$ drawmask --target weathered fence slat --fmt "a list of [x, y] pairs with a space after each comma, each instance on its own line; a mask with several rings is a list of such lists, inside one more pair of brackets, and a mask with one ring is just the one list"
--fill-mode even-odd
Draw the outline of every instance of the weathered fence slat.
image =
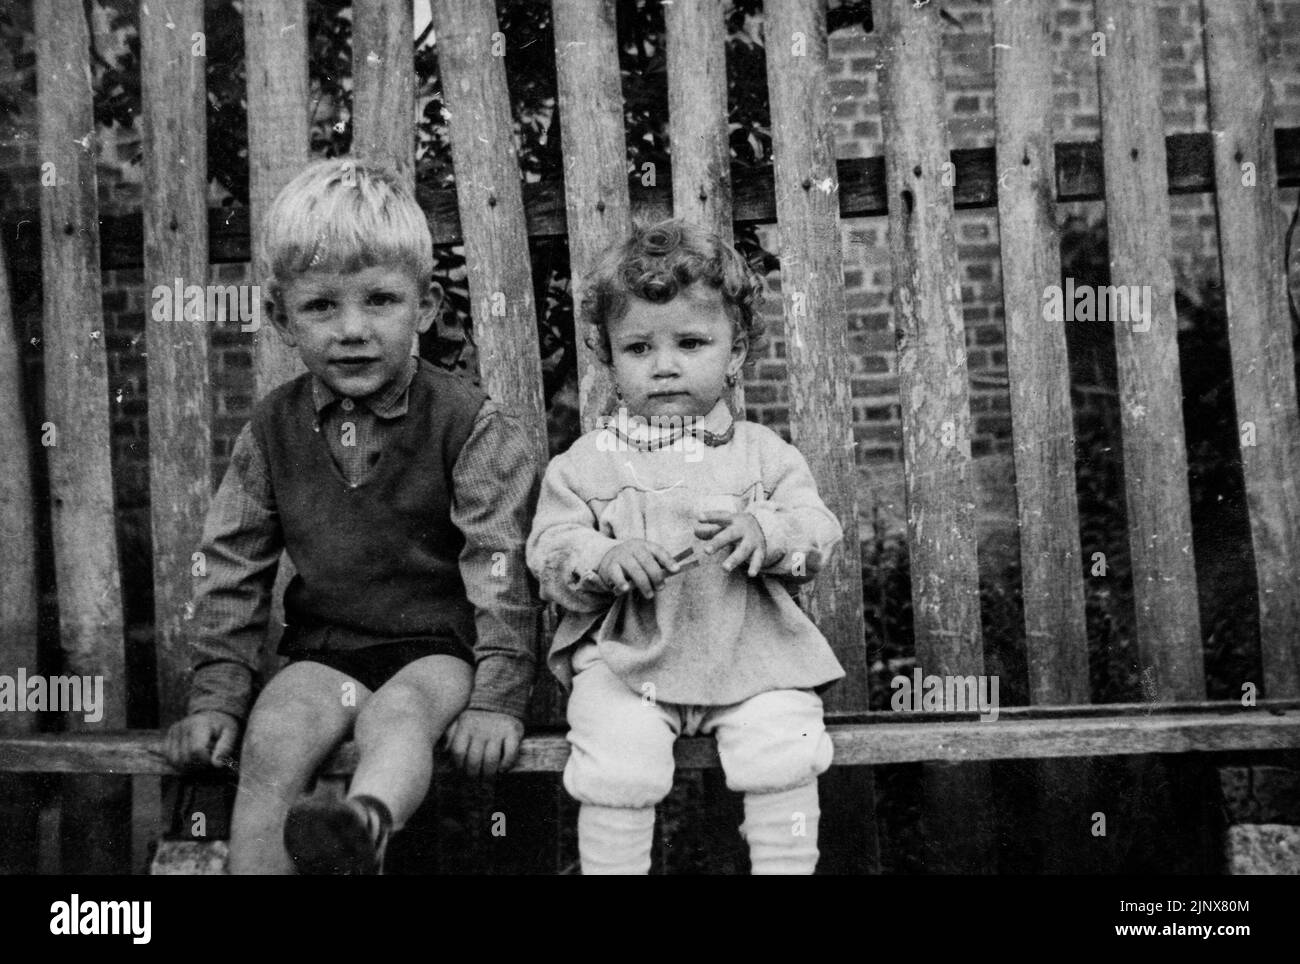
[[1213, 132], [1220, 248], [1231, 351], [1237, 419], [1258, 585], [1264, 692], [1272, 697], [1300, 696], [1300, 530], [1300, 486], [1295, 473], [1300, 464], [1300, 426], [1290, 322], [1287, 307], [1273, 133], [1273, 97], [1261, 46], [1263, 36], [1258, 7], [1252, 0], [1202, 3], [1211, 127]]
[[444, 102], [447, 111], [458, 201], [465, 233], [464, 246], [474, 331], [484, 387], [495, 400], [527, 418], [539, 457], [545, 463], [547, 443], [536, 312], [512, 118], [503, 58], [492, 48], [503, 43], [493, 5], [470, 0], [447, 0], [431, 5]]
[[811, 596], [817, 625], [831, 642], [848, 676], [827, 694], [829, 710], [864, 710], [868, 699], [856, 494], [857, 484], [853, 446], [847, 326], [833, 136], [826, 71], [827, 45], [824, 8], [811, 0], [769, 5], [765, 27], [768, 88], [771, 108], [783, 304], [788, 358], [791, 436], [812, 469], [823, 499], [844, 529], [844, 541], [829, 566], [819, 573]]
[[[211, 418], [208, 363], [209, 326], [217, 319], [206, 317], [206, 307], [194, 317], [176, 313], [169, 293], [165, 303], [153, 300], [147, 317], [151, 509], [159, 720], [166, 724], [184, 715], [190, 654], [186, 612], [204, 565], [192, 562], [210, 498]], [[174, 0], [165, 9], [141, 5], [140, 22], [145, 191], [143, 197], [145, 291], [184, 289], [208, 283], [205, 55], [195, 54], [192, 37], [203, 30], [203, 0]]]
[[[782, 301], [787, 349], [791, 438], [809, 463], [824, 502], [840, 521], [845, 540], [804, 598], [811, 600], [810, 612], [837, 655], [847, 674], [825, 697], [828, 712], [860, 711], [868, 707], [869, 693], [857, 509], [857, 478], [853, 448], [850, 377], [836, 163], [827, 74], [827, 40], [824, 4], [811, 0], [783, 2], [765, 5], [766, 74], [771, 111]], [[879, 872], [879, 841], [875, 822], [874, 775], [868, 770], [839, 770], [824, 777], [824, 828], [842, 843], [821, 862], [824, 872]]]
[[[939, 11], [933, 6], [917, 8], [907, 0], [891, 0], [873, 9], [888, 22], [882, 37], [881, 99], [887, 188], [890, 202], [889, 227], [903, 429], [904, 468], [916, 659], [926, 674], [983, 674], [967, 368], [959, 270], [953, 230], [952, 179], [944, 105]], [[954, 768], [935, 763], [923, 771], [928, 864], [933, 871], [990, 872], [996, 861], [990, 818], [990, 773], [983, 767]]]
[[1073, 420], [1064, 324], [1044, 324], [1042, 313], [1044, 291], [1061, 283], [1060, 242], [1052, 199], [1054, 170], [1052, 127], [1053, 114], [1052, 9], [1033, 0], [1016, 0], [993, 6], [997, 151], [1008, 180], [999, 195], [999, 235], [1012, 419], [1030, 697], [1033, 702], [1084, 703], [1089, 701], [1089, 671], [1074, 465]]
[[[36, 516], [20, 347], [13, 314], [7, 255], [0, 247], [0, 451], [6, 453], [0, 475], [0, 587], [0, 674], [13, 676], [20, 667], [36, 672], [39, 599]], [[7, 828], [0, 838], [0, 874], [30, 873], [34, 871], [37, 834], [37, 802], [34, 785], [23, 777], [0, 773], [0, 826]], [[36, 730], [36, 715], [28, 713], [0, 712], [0, 737], [27, 733]]]
[[889, 228], [896, 317], [899, 376], [902, 411], [910, 561], [917, 658], [926, 673], [964, 675], [983, 671], [970, 436], [969, 390], [958, 264], [952, 223], [951, 170], [944, 167], [948, 157], [937, 11], [915, 8], [903, 0], [894, 0], [877, 11], [877, 23], [888, 8], [888, 26], [884, 34], [884, 64], [880, 82], [887, 179], [891, 201]]
[[[244, 9], [244, 26], [247, 73], [247, 114], [249, 157], [249, 187], [251, 251], [256, 276], [264, 262], [260, 236], [262, 220], [277, 192], [302, 169], [309, 159], [307, 33], [308, 24], [305, 0], [260, 0]], [[255, 335], [253, 362], [256, 394], [259, 398], [304, 370], [295, 353], [282, 343], [266, 317]], [[254, 276], [258, 284], [266, 279]]]
[[[309, 158], [307, 28], [306, 0], [261, 0], [245, 9], [244, 26], [247, 76], [247, 114], [249, 157], [250, 248], [255, 284], [265, 284], [265, 255], [260, 234], [263, 219], [277, 192], [303, 168]], [[269, 318], [263, 316], [260, 328], [253, 335], [254, 390], [258, 399], [305, 370], [296, 353], [282, 343]], [[283, 629], [283, 592], [296, 571], [286, 553], [282, 553], [274, 585], [266, 644], [259, 657], [263, 678], [269, 678], [282, 663], [276, 652]], [[270, 292], [263, 290], [263, 302]]]
[[632, 226], [621, 82], [616, 34], [614, 0], [590, 4], [572, 0], [553, 0], [553, 21], [557, 71], [557, 90], [562, 129], [564, 215], [567, 225], [576, 342], [580, 413], [584, 432], [595, 428], [597, 418], [608, 411], [613, 401], [612, 382], [607, 370], [585, 343], [587, 333], [580, 312], [586, 281], [602, 251], [625, 236]]
[[[1069, 365], [1063, 324], [1045, 324], [1042, 317], [1043, 292], [1061, 283], [1060, 240], [1054, 206], [1053, 87], [1053, 7], [1030, 0], [1016, 0], [993, 5], [997, 154], [1008, 181], [998, 185], [999, 237], [1012, 420], [1029, 693], [1032, 703], [1080, 704], [1090, 701], [1089, 663], [1074, 465], [1074, 440]], [[1077, 848], [1069, 842], [1079, 806], [1089, 792], [1090, 760], [1040, 760], [1032, 790], [1039, 803], [1035, 824], [1042, 847], [1044, 872], [1069, 872]]]
[[[505, 36], [499, 32], [495, 6], [472, 0], [441, 0], [431, 6], [437, 55], [451, 144], [457, 202], [464, 233], [464, 250], [475, 341], [483, 386], [494, 400], [526, 417], [540, 466], [546, 464], [548, 449], [535, 301], [519, 171], [505, 68]], [[530, 787], [507, 783], [496, 802], [504, 811], [517, 813], [530, 809]], [[518, 857], [541, 850], [526, 831], [511, 835], [509, 849]], [[533, 710], [549, 714], [548, 692], [541, 686]], [[560, 789], [553, 787], [553, 799], [558, 802]]]
[[[77, 711], [64, 715], [69, 729], [126, 727], [126, 687], [123, 618], [110, 458], [109, 392], [99, 264], [96, 182], [96, 138], [91, 101], [88, 27], [80, 5], [36, 4], [39, 147], [44, 172], [52, 177], [41, 189], [44, 340], [46, 421], [53, 539], [64, 674], [103, 680], [102, 718], [92, 725]], [[63, 801], [63, 867], [66, 872], [115, 872], [129, 863], [129, 782], [116, 777], [68, 781]]]
[[1161, 107], [1160, 41], [1154, 5], [1096, 0], [1097, 25], [1105, 34], [1107, 53], [1100, 60], [1101, 114], [1111, 286], [1134, 286], [1142, 295], [1150, 291], [1150, 318], [1114, 322], [1128, 523], [1137, 635], [1143, 675], [1155, 700], [1203, 698], [1205, 687], [1188, 492], [1186, 450], [1181, 401], [1173, 276], [1169, 256], [1170, 211]]
[[[679, 0], [664, 7], [674, 216], [703, 225], [729, 243], [733, 242], [733, 209], [730, 177], [731, 155], [729, 136], [724, 8], [718, 0]], [[732, 388], [732, 409], [742, 418], [744, 411], [743, 378]]]
[[666, 48], [674, 216], [704, 225], [730, 243], [732, 239], [732, 209], [725, 40], [724, 7], [715, 0], [681, 0], [665, 6]]
[[412, 0], [374, 0], [353, 6], [352, 60], [353, 78], [353, 155], [391, 167], [405, 179], [408, 187], [414, 190], [414, 169], [416, 128], [414, 46]]

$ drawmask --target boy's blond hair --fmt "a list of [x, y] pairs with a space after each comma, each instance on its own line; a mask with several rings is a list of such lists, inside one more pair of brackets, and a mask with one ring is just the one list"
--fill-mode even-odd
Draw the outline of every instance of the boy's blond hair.
[[391, 169], [346, 157], [340, 157], [312, 162], [280, 190], [267, 212], [262, 233], [264, 262], [260, 267], [271, 297], [278, 298], [282, 287], [307, 270], [349, 272], [372, 266], [398, 263], [407, 267], [421, 285], [429, 281], [433, 271], [432, 239], [425, 216], [412, 193]]

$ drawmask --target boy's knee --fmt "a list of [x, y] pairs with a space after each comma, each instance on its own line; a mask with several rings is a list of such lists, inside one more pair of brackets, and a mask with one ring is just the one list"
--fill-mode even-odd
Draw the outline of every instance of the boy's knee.
[[833, 746], [824, 726], [820, 701], [814, 694], [795, 692], [787, 694], [762, 694], [766, 707], [718, 734], [719, 753], [729, 789], [744, 793], [769, 793], [782, 791], [810, 783], [829, 768], [833, 755]]
[[370, 696], [362, 706], [358, 714], [357, 728], [381, 722], [390, 722], [402, 719], [421, 718], [427, 715], [430, 709], [428, 695], [415, 686], [397, 681], [390, 681]]
[[250, 715], [241, 753], [242, 768], [254, 767], [277, 770], [297, 768], [304, 757], [325, 739], [318, 708], [309, 700], [281, 693], [275, 701], [259, 700]]

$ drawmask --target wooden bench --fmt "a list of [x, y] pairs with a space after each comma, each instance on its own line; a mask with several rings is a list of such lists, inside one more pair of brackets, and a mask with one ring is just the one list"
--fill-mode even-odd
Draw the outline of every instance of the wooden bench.
[[[937, 720], [933, 713], [881, 712], [829, 724], [837, 766], [866, 766], [926, 762], [956, 763], [1010, 759], [1045, 759], [1165, 753], [1203, 753], [1300, 749], [1300, 700], [1263, 701], [1253, 708], [1219, 701], [1169, 705], [1131, 704], [1002, 708], [996, 721], [981, 722], [969, 713], [943, 714], [954, 718]], [[0, 772], [166, 776], [179, 775], [160, 753], [160, 731], [132, 731], [100, 734], [38, 734], [0, 739]], [[545, 732], [526, 737], [513, 773], [559, 773], [570, 751], [562, 732]], [[679, 770], [713, 769], [719, 766], [714, 740], [706, 738], [680, 739], [674, 749]], [[355, 746], [347, 742], [321, 771], [328, 776], [348, 776], [355, 767]], [[452, 769], [450, 761], [439, 753], [436, 769], [441, 772]]]

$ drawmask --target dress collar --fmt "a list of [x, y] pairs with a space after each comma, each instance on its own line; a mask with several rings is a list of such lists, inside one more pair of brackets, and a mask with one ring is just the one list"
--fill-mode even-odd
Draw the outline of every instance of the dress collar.
[[[386, 386], [368, 396], [354, 400], [365, 405], [378, 417], [386, 419], [397, 418], [407, 413], [409, 398], [409, 388], [418, 367], [418, 359], [411, 355], [403, 372]], [[313, 403], [317, 413], [345, 396], [335, 392], [318, 377], [313, 375], [311, 379]]]
[[641, 451], [649, 451], [666, 447], [687, 436], [695, 437], [708, 446], [720, 446], [730, 441], [734, 433], [734, 417], [725, 395], [705, 416], [664, 417], [648, 419], [644, 417], [629, 415], [623, 407], [605, 418], [601, 427], [608, 429], [622, 441]]

